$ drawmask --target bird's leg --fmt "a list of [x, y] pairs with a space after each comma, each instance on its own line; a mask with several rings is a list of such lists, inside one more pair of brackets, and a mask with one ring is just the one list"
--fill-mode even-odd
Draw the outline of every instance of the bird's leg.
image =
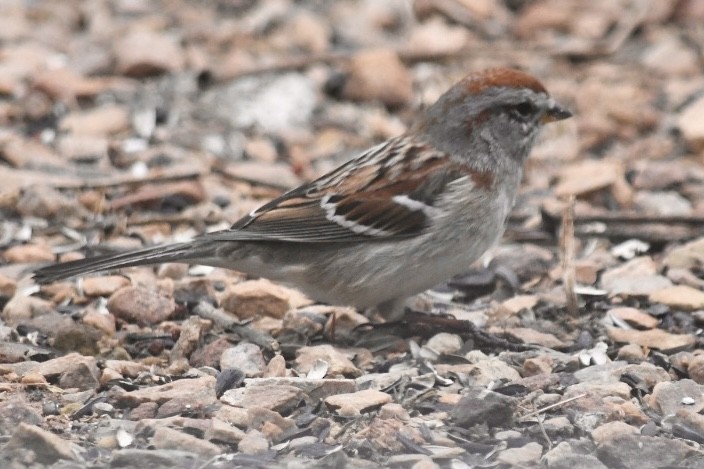
[[375, 309], [378, 314], [383, 317], [386, 323], [398, 322], [403, 319], [406, 312], [405, 306], [406, 300], [405, 298], [398, 298], [386, 301], [377, 305]]

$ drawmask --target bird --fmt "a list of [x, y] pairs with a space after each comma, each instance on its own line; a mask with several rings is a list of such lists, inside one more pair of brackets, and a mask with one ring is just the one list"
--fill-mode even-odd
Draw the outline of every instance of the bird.
[[35, 270], [34, 279], [39, 285], [93, 272], [170, 262], [197, 264], [230, 269], [294, 286], [316, 302], [375, 310], [386, 322], [401, 319], [407, 299], [465, 271], [502, 237], [508, 215], [516, 199], [525, 164], [540, 129], [546, 124], [571, 117], [572, 112], [552, 98], [538, 79], [523, 71], [502, 67], [471, 73], [452, 86], [413, 120], [405, 133], [377, 145], [322, 176], [289, 191], [254, 210], [227, 229], [197, 236], [190, 241], [149, 247], [129, 252], [104, 255], [50, 265]]

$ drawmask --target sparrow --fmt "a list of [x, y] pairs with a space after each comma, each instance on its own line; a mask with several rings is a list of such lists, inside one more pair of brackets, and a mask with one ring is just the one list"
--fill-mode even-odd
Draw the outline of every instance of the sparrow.
[[78, 260], [47, 266], [36, 270], [34, 278], [40, 284], [98, 271], [171, 262], [198, 264], [230, 269], [294, 286], [314, 300], [330, 304], [354, 306], [361, 310], [373, 308], [389, 322], [402, 317], [406, 299], [464, 271], [502, 236], [507, 218], [514, 204], [525, 162], [542, 125], [570, 117], [572, 113], [552, 99], [538, 79], [524, 72], [507, 68], [496, 68], [467, 75], [421, 113], [404, 134], [381, 143], [312, 182], [306, 183], [255, 209], [226, 230], [205, 234], [186, 242]]

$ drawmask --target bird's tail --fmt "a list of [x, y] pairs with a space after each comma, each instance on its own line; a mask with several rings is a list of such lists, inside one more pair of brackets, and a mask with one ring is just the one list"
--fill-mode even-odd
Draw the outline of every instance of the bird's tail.
[[34, 278], [37, 283], [43, 284], [83, 274], [135, 266], [157, 264], [167, 262], [191, 262], [198, 263], [198, 260], [208, 258], [212, 249], [203, 243], [193, 242], [187, 242], [169, 245], [152, 247], [130, 252], [104, 255], [42, 267], [34, 272]]

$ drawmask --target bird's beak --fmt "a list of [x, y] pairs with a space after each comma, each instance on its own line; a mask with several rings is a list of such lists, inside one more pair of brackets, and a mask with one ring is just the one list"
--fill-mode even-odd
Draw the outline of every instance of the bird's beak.
[[550, 106], [542, 117], [541, 122], [545, 124], [566, 119], [574, 114], [558, 103], [552, 102]]

